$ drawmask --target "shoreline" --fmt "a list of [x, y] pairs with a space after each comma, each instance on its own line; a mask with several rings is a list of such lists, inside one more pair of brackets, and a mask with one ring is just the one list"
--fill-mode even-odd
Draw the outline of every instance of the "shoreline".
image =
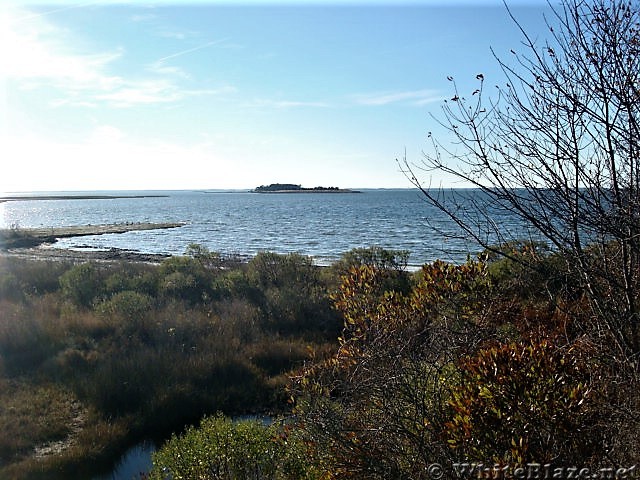
[[123, 261], [137, 263], [144, 263], [159, 264], [173, 255], [167, 254], [160, 254], [144, 253], [137, 251], [117, 248], [113, 247], [107, 250], [78, 250], [59, 248], [49, 245], [40, 245], [40, 246], [24, 248], [16, 248], [8, 250], [0, 250], [0, 258], [15, 258], [24, 260], [45, 261], [54, 261], [78, 263], [82, 263], [95, 261], [106, 262], [114, 262]]
[[127, 199], [156, 198], [165, 198], [169, 195], [42, 195], [26, 196], [17, 195], [15, 196], [4, 196], [0, 197], [0, 203], [14, 201], [31, 201], [54, 200], [94, 200]]
[[140, 222], [136, 223], [127, 223], [92, 225], [57, 227], [29, 228], [20, 228], [0, 229], [0, 251], [8, 251], [14, 249], [39, 247], [44, 244], [52, 244], [56, 243], [58, 239], [85, 236], [124, 233], [134, 231], [176, 228], [184, 226], [186, 223], [178, 222], [155, 223], [147, 222]]

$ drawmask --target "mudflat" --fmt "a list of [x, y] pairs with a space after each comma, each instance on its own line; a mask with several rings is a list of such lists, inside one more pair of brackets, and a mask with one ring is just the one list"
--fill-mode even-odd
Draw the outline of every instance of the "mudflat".
[[183, 226], [185, 223], [173, 222], [161, 223], [141, 222], [139, 223], [127, 223], [73, 226], [57, 227], [31, 228], [22, 228], [0, 229], [0, 250], [34, 247], [46, 243], [54, 243], [60, 238], [64, 238], [95, 235], [123, 233], [132, 231], [175, 228]]

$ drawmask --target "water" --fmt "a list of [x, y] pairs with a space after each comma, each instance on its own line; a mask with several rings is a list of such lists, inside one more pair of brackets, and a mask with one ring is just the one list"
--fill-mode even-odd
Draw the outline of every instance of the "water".
[[[115, 465], [111, 473], [97, 476], [95, 476], [90, 480], [140, 480], [142, 474], [148, 474], [153, 466], [152, 455], [157, 449], [156, 444], [149, 441], [144, 441], [130, 448], [123, 454]], [[270, 425], [273, 421], [273, 417], [262, 415], [245, 415], [235, 418], [236, 421], [253, 420], [259, 420], [265, 425]]]
[[152, 467], [152, 454], [156, 449], [155, 445], [150, 442], [142, 442], [128, 450], [120, 459], [114, 467], [112, 473], [93, 477], [92, 480], [139, 480], [142, 474], [148, 473]]
[[185, 226], [173, 229], [143, 231], [62, 239], [55, 246], [59, 248], [87, 248], [106, 249], [114, 247], [148, 253], [183, 254], [190, 243], [197, 243], [220, 253], [252, 256], [261, 251], [284, 253], [296, 252], [313, 257], [317, 264], [327, 264], [335, 260], [343, 253], [357, 247], [381, 246], [385, 248], [409, 250], [409, 265], [418, 266], [439, 258], [455, 262], [464, 261], [468, 253], [475, 253], [479, 249], [474, 243], [451, 239], [429, 227], [436, 224], [442, 230], [454, 232], [456, 227], [440, 212], [427, 204], [418, 189], [401, 190], [365, 190], [361, 193], [327, 194], [259, 194], [244, 192], [171, 191], [163, 192], [82, 192], [87, 194], [132, 195], [167, 195], [162, 197], [77, 200], [55, 200], [15, 201], [0, 203], [0, 227], [46, 227], [129, 222], [186, 222]]

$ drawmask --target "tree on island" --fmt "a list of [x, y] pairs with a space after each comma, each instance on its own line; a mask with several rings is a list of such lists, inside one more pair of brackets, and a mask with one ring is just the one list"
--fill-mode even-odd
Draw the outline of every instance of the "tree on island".
[[298, 184], [288, 184], [277, 183], [273, 184], [267, 185], [262, 185], [254, 189], [255, 192], [267, 192], [290, 191], [337, 191], [340, 189], [336, 187], [325, 187], [319, 186], [311, 188], [304, 188]]
[[297, 184], [288, 184], [274, 183], [276, 184], [264, 185], [259, 186], [254, 190], [257, 192], [269, 192], [273, 191], [294, 190], [300, 190], [302, 189], [301, 185]]

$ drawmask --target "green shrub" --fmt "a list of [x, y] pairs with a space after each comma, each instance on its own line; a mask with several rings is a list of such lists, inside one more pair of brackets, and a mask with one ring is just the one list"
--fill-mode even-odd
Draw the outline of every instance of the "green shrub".
[[151, 480], [211, 478], [222, 480], [242, 479], [247, 480], [299, 480], [321, 478], [310, 463], [302, 442], [293, 436], [287, 428], [277, 423], [266, 425], [260, 420], [250, 420], [234, 421], [221, 415], [203, 419], [199, 428], [190, 428], [181, 436], [174, 436], [157, 452], [153, 456], [153, 469], [149, 476]]
[[378, 246], [363, 248], [355, 248], [343, 254], [340, 259], [332, 266], [343, 273], [346, 273], [352, 266], [358, 266], [367, 265], [386, 270], [403, 270], [406, 268], [409, 256], [409, 251], [403, 250], [386, 249]]
[[21, 295], [38, 295], [55, 292], [60, 288], [59, 278], [72, 267], [69, 263], [58, 261], [33, 261], [17, 258], [9, 258], [0, 259], [0, 272], [5, 272], [19, 280], [15, 285]]
[[263, 288], [274, 287], [280, 287], [286, 285], [296, 284], [308, 288], [317, 284], [319, 279], [317, 269], [313, 264], [313, 260], [309, 257], [294, 253], [282, 255], [271, 252], [261, 252], [249, 262], [247, 270], [247, 275], [252, 283]]
[[151, 267], [152, 269], [141, 268], [139, 265], [131, 264], [121, 270], [111, 273], [106, 279], [104, 283], [105, 295], [112, 295], [119, 292], [128, 290], [153, 296], [157, 295], [158, 283], [157, 268]]
[[345, 276], [348, 276], [353, 268], [358, 268], [364, 266], [368, 266], [384, 272], [385, 279], [384, 290], [395, 291], [406, 293], [410, 290], [410, 275], [406, 270], [409, 254], [407, 250], [393, 250], [376, 246], [365, 248], [355, 248], [343, 254], [339, 260], [332, 265], [331, 269], [338, 280]]
[[91, 263], [84, 263], [73, 267], [62, 275], [59, 280], [62, 291], [64, 295], [77, 305], [88, 308], [92, 306], [94, 300], [102, 295], [102, 281], [101, 276], [95, 264]]
[[252, 259], [247, 266], [247, 280], [261, 293], [260, 298], [256, 300], [263, 313], [263, 325], [268, 331], [286, 335], [298, 335], [303, 333], [309, 335], [320, 333], [332, 335], [338, 332], [340, 322], [331, 307], [326, 285], [323, 281], [319, 268], [314, 265], [311, 258], [297, 254], [281, 255], [269, 252], [262, 252]]
[[139, 320], [148, 313], [152, 306], [152, 298], [145, 294], [132, 291], [121, 291], [112, 296], [110, 299], [103, 301], [96, 306], [96, 311], [102, 315], [107, 316], [117, 316], [123, 319]]
[[550, 296], [564, 295], [570, 298], [576, 298], [580, 294], [577, 279], [569, 274], [566, 262], [561, 255], [550, 250], [548, 246], [539, 242], [523, 241], [514, 241], [497, 247], [506, 257], [493, 252], [485, 251], [479, 255], [487, 260], [489, 279], [505, 295], [523, 300], [538, 298], [546, 300]]
[[159, 292], [169, 298], [174, 298], [184, 300], [192, 304], [200, 303], [211, 298], [211, 273], [205, 269], [199, 261], [191, 257], [178, 256], [169, 258], [162, 263], [159, 268]]
[[263, 295], [260, 289], [248, 279], [246, 272], [241, 269], [234, 269], [223, 273], [214, 278], [211, 285], [213, 298], [218, 300], [222, 299], [237, 298], [241, 298], [249, 301], [257, 305], [264, 301]]

